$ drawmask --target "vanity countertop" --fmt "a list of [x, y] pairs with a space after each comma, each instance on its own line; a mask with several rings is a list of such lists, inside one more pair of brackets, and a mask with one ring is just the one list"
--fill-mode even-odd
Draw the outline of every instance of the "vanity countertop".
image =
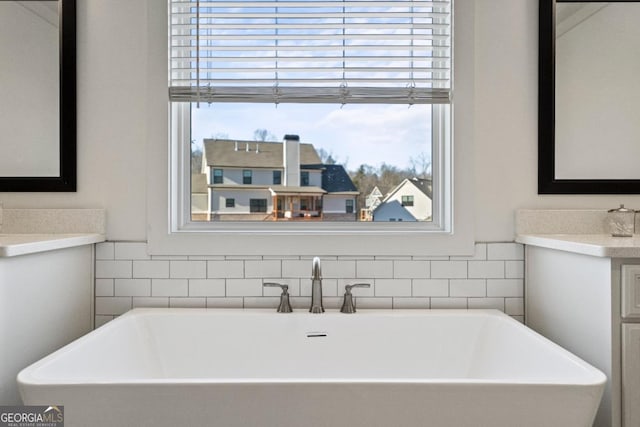
[[516, 237], [516, 242], [528, 245], [536, 246], [594, 256], [600, 257], [623, 258], [640, 258], [640, 235], [634, 233], [633, 237], [613, 237], [607, 234], [521, 234]]
[[97, 243], [105, 241], [105, 235], [96, 233], [81, 233], [69, 234], [65, 233], [47, 234], [0, 234], [0, 258], [5, 257], [9, 257], [67, 248], [84, 245]]

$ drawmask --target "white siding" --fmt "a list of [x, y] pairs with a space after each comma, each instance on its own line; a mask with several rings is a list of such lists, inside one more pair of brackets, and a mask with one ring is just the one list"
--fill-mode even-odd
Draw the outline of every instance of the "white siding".
[[402, 196], [414, 196], [414, 206], [405, 206], [405, 209], [411, 213], [417, 220], [424, 220], [432, 218], [432, 202], [422, 191], [412, 184], [406, 183], [388, 199], [387, 202], [396, 201], [402, 204]]
[[[354, 200], [354, 196], [344, 195], [328, 195], [323, 198], [323, 213], [346, 213], [346, 200], [350, 199]], [[354, 201], [354, 214], [356, 209]]]
[[243, 185], [243, 170], [252, 170], [252, 180], [251, 185], [273, 185], [273, 171], [278, 169], [251, 169], [250, 167], [242, 168], [215, 168], [211, 168], [211, 177], [213, 173], [212, 169], [223, 169], [223, 184], [228, 185]]
[[[273, 202], [271, 194], [268, 190], [245, 190], [225, 189], [223, 190], [212, 190], [212, 204], [211, 209], [212, 213], [233, 213], [235, 214], [250, 213], [250, 199], [267, 199], [267, 212], [271, 212], [273, 209]], [[226, 208], [226, 198], [235, 198], [235, 208]]]
[[320, 187], [322, 186], [322, 172], [317, 170], [312, 170], [314, 171], [309, 171], [309, 186], [313, 186]]

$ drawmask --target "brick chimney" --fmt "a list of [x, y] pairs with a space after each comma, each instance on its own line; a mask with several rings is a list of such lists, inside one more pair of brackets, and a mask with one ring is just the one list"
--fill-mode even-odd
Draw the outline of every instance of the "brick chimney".
[[298, 135], [286, 135], [285, 134], [283, 144], [284, 184], [286, 186], [300, 186], [300, 139]]

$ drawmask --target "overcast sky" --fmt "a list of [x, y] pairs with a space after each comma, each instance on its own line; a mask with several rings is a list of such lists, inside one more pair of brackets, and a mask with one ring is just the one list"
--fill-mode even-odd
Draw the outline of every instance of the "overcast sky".
[[285, 134], [299, 134], [302, 143], [312, 143], [316, 149], [324, 149], [340, 163], [346, 163], [349, 170], [356, 170], [362, 163], [377, 167], [384, 162], [402, 168], [411, 167], [410, 159], [423, 153], [431, 159], [431, 141], [430, 106], [426, 105], [345, 105], [342, 109], [337, 105], [314, 104], [281, 104], [277, 106], [270, 104], [242, 104], [226, 103], [213, 105], [201, 104], [199, 109], [193, 108], [193, 119], [192, 138], [200, 148], [204, 138], [219, 137], [242, 140], [253, 140], [255, 129], [267, 129], [280, 142]]

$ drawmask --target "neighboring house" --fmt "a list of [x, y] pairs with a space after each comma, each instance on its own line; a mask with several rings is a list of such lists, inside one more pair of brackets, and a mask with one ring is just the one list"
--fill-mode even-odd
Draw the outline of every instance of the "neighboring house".
[[209, 199], [209, 194], [206, 174], [192, 174], [191, 187], [191, 221], [208, 221], [210, 218], [210, 212], [209, 208], [210, 204]]
[[360, 210], [360, 221], [373, 221], [373, 212], [380, 204], [384, 195], [376, 185], [372, 190], [366, 198], [365, 203], [365, 207]]
[[389, 192], [378, 206], [372, 213], [374, 221], [424, 221], [431, 220], [432, 216], [432, 181], [427, 179], [413, 178], [404, 180], [390, 192]]
[[305, 219], [334, 220], [355, 220], [355, 202], [358, 192], [343, 167], [339, 165], [324, 165], [312, 144], [300, 144], [298, 135], [287, 135], [283, 142], [269, 142], [205, 139], [202, 172], [207, 178], [211, 220], [284, 220]]

